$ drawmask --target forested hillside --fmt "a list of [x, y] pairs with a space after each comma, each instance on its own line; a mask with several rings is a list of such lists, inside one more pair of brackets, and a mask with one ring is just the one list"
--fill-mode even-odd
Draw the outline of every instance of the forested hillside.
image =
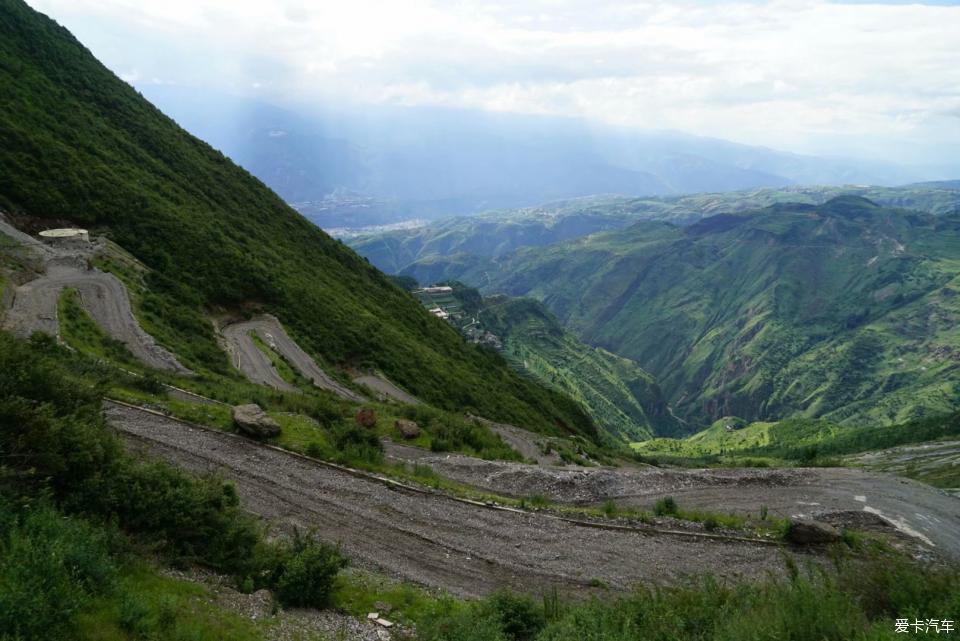
[[503, 354], [516, 368], [578, 400], [593, 418], [600, 430], [618, 441], [635, 441], [657, 436], [669, 436], [684, 432], [685, 426], [671, 415], [662, 392], [655, 379], [635, 362], [604, 350], [586, 345], [564, 328], [538, 301], [531, 299], [513, 299], [503, 296], [493, 296], [484, 300], [484, 306], [478, 316], [481, 323], [503, 340]]
[[36, 227], [69, 223], [86, 226], [109, 236], [152, 269], [145, 306], [168, 345], [193, 370], [225, 371], [228, 365], [207, 317], [210, 312], [264, 309], [277, 315], [305, 348], [333, 364], [360, 369], [375, 368], [420, 397], [444, 408], [465, 410], [543, 430], [570, 430], [593, 435], [592, 423], [574, 402], [512, 373], [495, 353], [468, 346], [456, 332], [428, 314], [366, 261], [310, 224], [256, 179], [209, 146], [188, 134], [105, 68], [64, 29], [18, 0], [0, 0], [0, 205], [22, 225]]
[[572, 330], [588, 342], [634, 360], [657, 377], [676, 413], [703, 426], [721, 416], [734, 415], [753, 420], [803, 415], [854, 423], [894, 423], [952, 410], [960, 401], [960, 262], [960, 216], [937, 216], [879, 206], [861, 197], [846, 196], [818, 205], [783, 204], [751, 213], [714, 215], [686, 228], [650, 222], [536, 250], [523, 250], [500, 260], [488, 290], [538, 298]]
[[938, 215], [960, 212], [960, 187], [950, 181], [894, 187], [824, 186], [780, 188], [653, 198], [595, 197], [563, 201], [525, 209], [496, 211], [477, 216], [449, 218], [417, 228], [375, 233], [357, 234], [345, 239], [355, 250], [387, 273], [407, 273], [425, 282], [453, 279], [485, 284], [484, 275], [499, 258], [523, 247], [540, 246], [577, 238], [601, 231], [621, 229], [641, 220], [665, 221], [687, 226], [703, 218], [723, 213], [745, 212], [781, 203], [821, 204], [840, 195], [856, 195], [866, 197], [881, 205], [901, 207]]

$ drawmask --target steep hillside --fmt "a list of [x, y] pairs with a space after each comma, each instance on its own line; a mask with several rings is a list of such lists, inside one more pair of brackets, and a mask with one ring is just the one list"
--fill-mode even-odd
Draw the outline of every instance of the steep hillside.
[[534, 299], [511, 299], [500, 295], [485, 299], [479, 318], [484, 327], [503, 339], [503, 355], [518, 369], [578, 400], [588, 411], [600, 429], [617, 440], [634, 441], [657, 435], [671, 435], [682, 431], [683, 425], [671, 416], [661, 391], [654, 378], [634, 362], [601, 349], [588, 346], [562, 327], [556, 319]]
[[676, 413], [702, 426], [721, 416], [735, 415], [754, 420], [800, 415], [850, 422], [892, 423], [954, 409], [960, 400], [960, 215], [936, 216], [882, 207], [862, 198], [846, 195], [819, 206], [785, 204], [741, 215], [720, 214], [685, 228], [650, 222], [536, 250], [522, 250], [500, 262], [488, 290], [539, 298], [566, 326], [590, 343], [632, 359], [656, 376]]
[[593, 197], [561, 202], [525, 209], [490, 212], [479, 216], [445, 219], [418, 228], [353, 235], [344, 238], [355, 250], [387, 273], [407, 273], [425, 282], [453, 279], [485, 284], [484, 275], [499, 258], [522, 247], [546, 245], [585, 236], [596, 232], [624, 228], [639, 220], [666, 221], [681, 225], [689, 225], [703, 218], [723, 213], [745, 212], [780, 203], [822, 204], [840, 195], [864, 196], [882, 205], [913, 209], [937, 215], [960, 212], [960, 189], [951, 183], [929, 183], [894, 188], [849, 186], [839, 187], [816, 186], [701, 194], [664, 198]]
[[87, 226], [110, 237], [152, 269], [143, 306], [162, 341], [194, 371], [224, 371], [229, 367], [205, 314], [213, 310], [264, 310], [276, 314], [304, 348], [331, 364], [356, 368], [376, 368], [420, 398], [445, 408], [469, 411], [543, 430], [570, 430], [593, 435], [592, 424], [573, 401], [516, 375], [494, 354], [468, 346], [452, 329], [432, 317], [367, 262], [305, 220], [257, 180], [209, 146], [185, 132], [94, 59], [65, 29], [27, 7], [21, 0], [0, 0], [0, 205], [24, 225], [38, 227], [67, 222]]

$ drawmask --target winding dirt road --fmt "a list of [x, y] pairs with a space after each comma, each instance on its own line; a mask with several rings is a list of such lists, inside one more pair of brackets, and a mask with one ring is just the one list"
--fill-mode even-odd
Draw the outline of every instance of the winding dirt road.
[[895, 476], [845, 468], [722, 469], [616, 468], [559, 468], [498, 461], [484, 461], [460, 455], [442, 455], [396, 443], [387, 443], [387, 453], [391, 458], [428, 465], [443, 476], [482, 489], [513, 497], [527, 497], [539, 494], [555, 502], [584, 505], [599, 505], [608, 499], [620, 506], [650, 509], [657, 499], [671, 495], [684, 508], [757, 515], [761, 506], [767, 506], [770, 514], [784, 517], [799, 518], [839, 512], [863, 512], [880, 516], [903, 534], [923, 542], [956, 559], [960, 559], [960, 499], [925, 484]]
[[400, 578], [465, 596], [481, 595], [503, 587], [535, 592], [554, 586], [563, 591], [584, 591], [595, 578], [616, 589], [627, 589], [639, 584], [662, 583], [707, 572], [723, 577], [758, 577], [783, 570], [780, 547], [744, 541], [704, 540], [690, 536], [658, 534], [633, 529], [615, 530], [576, 525], [545, 514], [498, 510], [457, 501], [443, 495], [411, 491], [353, 475], [276, 449], [264, 447], [233, 435], [200, 428], [124, 406], [107, 404], [106, 415], [130, 446], [194, 472], [217, 472], [236, 483], [244, 508], [279, 525], [318, 529], [318, 535], [331, 542], [341, 542], [346, 552], [359, 563]]
[[[4, 328], [21, 337], [27, 337], [37, 331], [59, 337], [59, 325], [57, 311], [59, 297], [63, 289], [72, 288], [79, 292], [82, 306], [109, 336], [124, 343], [132, 354], [150, 367], [187, 375], [191, 371], [179, 363], [173, 354], [157, 344], [152, 337], [143, 330], [134, 316], [126, 288], [115, 276], [87, 266], [87, 255], [81, 251], [57, 250], [17, 231], [15, 237], [42, 265], [43, 275], [14, 288], [12, 306], [4, 315]], [[9, 235], [16, 230], [4, 222], [0, 230]]]
[[294, 387], [282, 379], [270, 360], [254, 342], [251, 336], [254, 332], [267, 344], [281, 355], [297, 370], [317, 387], [331, 392], [347, 400], [358, 402], [365, 400], [362, 396], [333, 379], [319, 367], [312, 357], [301, 349], [299, 345], [290, 338], [277, 318], [267, 313], [253, 319], [228, 325], [222, 329], [222, 334], [226, 340], [234, 365], [252, 382], [282, 390], [295, 391]]
[[421, 404], [420, 400], [400, 388], [390, 381], [381, 376], [373, 374], [364, 374], [353, 378], [354, 382], [365, 386], [371, 390], [379, 397], [383, 400], [390, 399], [403, 403], [414, 405]]

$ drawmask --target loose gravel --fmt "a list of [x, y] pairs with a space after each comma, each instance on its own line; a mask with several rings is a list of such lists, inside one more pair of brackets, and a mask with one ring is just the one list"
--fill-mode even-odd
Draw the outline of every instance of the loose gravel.
[[779, 547], [743, 541], [706, 540], [633, 530], [606, 530], [569, 523], [546, 514], [503, 511], [457, 501], [444, 495], [409, 491], [345, 472], [237, 437], [200, 428], [138, 410], [110, 404], [106, 415], [134, 449], [165, 459], [185, 469], [199, 473], [216, 472], [235, 482], [245, 508], [282, 527], [315, 528], [322, 539], [343, 544], [344, 551], [358, 563], [390, 576], [466, 596], [482, 595], [504, 587], [536, 593], [554, 587], [566, 593], [588, 593], [598, 581], [620, 591], [644, 584], [661, 584], [708, 572], [726, 578], [758, 577], [783, 571]]

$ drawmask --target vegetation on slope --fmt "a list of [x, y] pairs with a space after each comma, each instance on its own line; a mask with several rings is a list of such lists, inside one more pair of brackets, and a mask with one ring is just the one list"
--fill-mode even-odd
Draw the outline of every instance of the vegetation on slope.
[[535, 251], [521, 251], [500, 262], [491, 290], [536, 297], [585, 341], [637, 361], [656, 377], [677, 414], [691, 422], [706, 425], [720, 416], [735, 415], [754, 421], [798, 415], [827, 418], [838, 422], [891, 424], [952, 411], [960, 402], [960, 338], [956, 321], [960, 314], [960, 215], [935, 216], [881, 207], [862, 198], [842, 197], [821, 205], [782, 205], [741, 215], [718, 215], [683, 229], [652, 222], [638, 223], [625, 231], [605, 233]]
[[454, 331], [428, 314], [368, 263], [306, 221], [249, 174], [177, 126], [93, 58], [66, 30], [27, 7], [21, 0], [0, 0], [0, 206], [22, 219], [70, 221], [106, 233], [152, 270], [146, 275], [150, 296], [144, 303], [161, 340], [195, 370], [225, 371], [228, 365], [203, 314], [212, 307], [262, 307], [276, 314], [305, 349], [336, 365], [377, 368], [417, 396], [446, 409], [467, 410], [543, 431], [573, 431], [594, 436], [594, 427], [576, 403], [514, 374], [494, 353], [468, 346]]
[[[896, 425], [864, 427], [837, 424], [821, 419], [792, 418], [776, 422], [747, 422], [735, 417], [723, 417], [707, 429], [684, 439], [658, 438], [632, 444], [634, 449], [644, 460], [693, 464], [755, 465], [866, 465], [871, 468], [886, 466], [905, 476], [923, 481], [940, 488], [954, 489], [960, 486], [955, 460], [960, 427], [960, 412], [929, 418]], [[920, 445], [914, 452], [899, 446]]]
[[588, 346], [562, 327], [556, 319], [535, 299], [513, 299], [503, 296], [493, 296], [486, 299], [479, 317], [481, 324], [502, 339], [504, 356], [512, 365], [579, 401], [591, 415], [600, 430], [619, 441], [631, 441], [677, 433], [682, 425], [671, 416], [661, 391], [655, 380], [634, 362], [601, 349]]
[[789, 577], [754, 583], [723, 584], [709, 578], [666, 588], [642, 588], [628, 597], [596, 597], [584, 603], [565, 603], [550, 594], [539, 600], [503, 592], [476, 603], [441, 602], [418, 626], [421, 641], [578, 641], [586, 639], [600, 641], [740, 641], [747, 638], [755, 641], [810, 640], [826, 641], [898, 639], [905, 635], [897, 633], [896, 620], [909, 617], [909, 633], [914, 632], [913, 622], [933, 618], [923, 613], [934, 612], [955, 624], [960, 610], [960, 578], [948, 568], [922, 569], [900, 560], [883, 559], [864, 564], [848, 560], [838, 549], [834, 571], [799, 567], [788, 559]]
[[[102, 629], [119, 628], [118, 638], [153, 635], [171, 639], [213, 638], [231, 631], [221, 625], [214, 626], [188, 609], [154, 613], [137, 575], [143, 572], [144, 560], [134, 553], [145, 549], [169, 562], [201, 564], [235, 577], [239, 585], [273, 588], [283, 603], [323, 607], [327, 602], [335, 575], [345, 562], [336, 548], [302, 537], [290, 542], [267, 542], [260, 526], [240, 508], [235, 488], [213, 477], [197, 479], [164, 464], [138, 461], [124, 452], [116, 435], [108, 428], [100, 410], [103, 386], [111, 374], [82, 355], [70, 352], [41, 335], [26, 343], [0, 332], [0, 637], [30, 640], [76, 639], [82, 633], [84, 617], [96, 617]], [[138, 604], [136, 616], [127, 610], [129, 602]]]
[[485, 273], [496, 269], [496, 259], [524, 247], [543, 246], [603, 231], [622, 229], [640, 220], [663, 221], [685, 226], [716, 214], [744, 212], [783, 203], [822, 204], [839, 195], [859, 195], [885, 206], [901, 207], [938, 215], [960, 212], [960, 189], [954, 183], [927, 183], [894, 188], [882, 187], [787, 187], [669, 197], [630, 198], [626, 197], [591, 197], [516, 210], [496, 211], [477, 216], [452, 218], [431, 223], [423, 227], [349, 237], [346, 242], [386, 273], [408, 273], [422, 282], [438, 282], [442, 280], [462, 280], [481, 287], [490, 284]]

